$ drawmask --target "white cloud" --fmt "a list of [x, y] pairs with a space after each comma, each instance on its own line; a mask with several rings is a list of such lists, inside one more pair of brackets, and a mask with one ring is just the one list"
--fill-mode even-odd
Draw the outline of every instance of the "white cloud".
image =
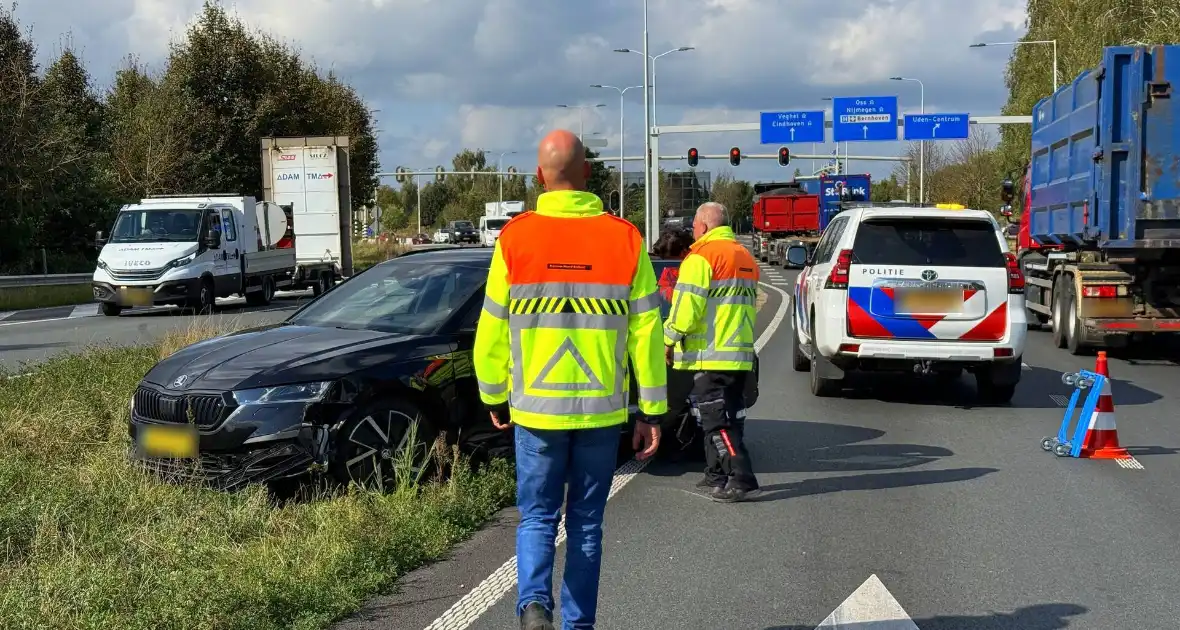
[[[610, 137], [613, 153], [618, 132], [617, 94], [588, 88], [590, 84], [636, 85], [643, 69], [638, 55], [614, 53], [613, 48], [642, 47], [642, 19], [638, 3], [615, 0], [575, 3], [544, 0], [323, 0], [238, 0], [229, 7], [250, 23], [300, 47], [323, 68], [331, 68], [351, 82], [380, 113], [384, 167], [445, 161], [462, 146], [518, 150], [513, 159], [527, 169], [537, 139], [555, 126], [578, 130], [578, 112], [558, 109], [557, 103], [606, 103], [608, 107], [584, 112], [585, 131]], [[889, 75], [915, 76], [925, 82], [927, 111], [997, 112], [1005, 98], [1002, 73], [1007, 56], [967, 49], [973, 41], [1017, 38], [1023, 30], [1025, 0], [652, 0], [650, 41], [653, 54], [683, 45], [697, 50], [669, 55], [657, 61], [660, 120], [686, 123], [754, 121], [760, 109], [824, 108], [821, 96], [899, 93], [906, 111], [917, 110], [917, 86], [889, 83]], [[64, 33], [70, 32], [100, 82], [108, 81], [120, 58], [132, 52], [158, 67], [166, 54], [169, 41], [179, 36], [200, 10], [202, 0], [38, 0], [19, 5], [17, 15], [32, 28], [43, 54], [49, 54]], [[661, 152], [695, 147], [719, 152], [736, 143], [760, 152], [755, 134], [661, 137]], [[627, 94], [627, 152], [639, 154], [640, 96], [635, 89]], [[860, 152], [899, 153], [897, 145], [870, 145]]]

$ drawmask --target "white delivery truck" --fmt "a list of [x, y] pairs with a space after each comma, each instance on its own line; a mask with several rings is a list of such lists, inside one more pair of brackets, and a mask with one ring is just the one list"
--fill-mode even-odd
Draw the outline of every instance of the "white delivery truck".
[[165, 305], [189, 306], [200, 311], [210, 311], [218, 297], [244, 296], [251, 305], [269, 305], [277, 289], [291, 287], [296, 263], [296, 251], [282, 242], [291, 231], [286, 212], [275, 203], [259, 202], [248, 196], [156, 196], [121, 207], [108, 239], [99, 231], [96, 240], [101, 249], [92, 282], [93, 294], [104, 315], [117, 316], [126, 308]]
[[490, 202], [485, 205], [485, 215], [481, 217], [478, 225], [480, 244], [484, 247], [490, 247], [494, 245], [503, 226], [514, 216], [524, 212], [524, 201], [506, 201], [504, 202]]
[[334, 286], [337, 280], [352, 276], [351, 203], [349, 164], [349, 138], [345, 136], [305, 137], [263, 138], [261, 142], [264, 199], [282, 205], [289, 213], [294, 230], [291, 235], [297, 259], [292, 288], [296, 290], [312, 288], [317, 296]]

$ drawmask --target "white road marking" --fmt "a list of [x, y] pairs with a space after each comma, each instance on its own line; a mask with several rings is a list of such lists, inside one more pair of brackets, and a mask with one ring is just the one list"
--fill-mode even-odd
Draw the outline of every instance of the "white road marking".
[[1030, 371], [1033, 369], [1026, 363], [1022, 362], [1021, 367], [1022, 371]]
[[96, 302], [89, 304], [85, 304], [74, 307], [67, 319], [72, 319], [76, 318], [97, 316], [99, 311], [99, 306]]
[[909, 615], [874, 573], [826, 618], [817, 626], [816, 630], [828, 628], [836, 630], [851, 630], [858, 628], [877, 630], [920, 630]]
[[[517, 557], [513, 556], [430, 624], [425, 630], [463, 630], [469, 627], [516, 585]], [[790, 301], [786, 292], [763, 281], [763, 286], [780, 294], [781, 300], [775, 315], [755, 344], [755, 351], [760, 352], [766, 346], [786, 317]], [[608, 498], [612, 497], [642, 471], [651, 460], [641, 461], [633, 460], [627, 462], [615, 472]], [[555, 546], [559, 546], [567, 537], [563, 520], [559, 525]]]
[[0, 312], [0, 321], [1, 321], [9, 317], [15, 313], [17, 311], [2, 311], [4, 312]]
[[1058, 406], [1063, 408], [1067, 406], [1070, 398], [1065, 396], [1056, 394], [1050, 394], [1049, 396], [1054, 403]]
[[1132, 457], [1127, 459], [1116, 459], [1115, 461], [1119, 462], [1119, 466], [1134, 471], [1140, 471], [1145, 470], [1139, 460]]

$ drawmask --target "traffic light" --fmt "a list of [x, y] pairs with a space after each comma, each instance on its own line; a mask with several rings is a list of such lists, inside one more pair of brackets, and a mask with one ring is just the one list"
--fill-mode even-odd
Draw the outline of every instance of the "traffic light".
[[781, 166], [788, 166], [790, 162], [790, 155], [788, 147], [780, 147], [778, 155], [778, 161]]
[[620, 196], [618, 191], [611, 191], [609, 198], [609, 210], [618, 212], [619, 206]]
[[699, 156], [698, 151], [695, 147], [688, 150], [688, 155], [687, 159], [689, 167], [697, 167], [699, 160]]
[[729, 161], [732, 166], [739, 166], [741, 159], [741, 155], [739, 147], [733, 147], [730, 151], [730, 156]]

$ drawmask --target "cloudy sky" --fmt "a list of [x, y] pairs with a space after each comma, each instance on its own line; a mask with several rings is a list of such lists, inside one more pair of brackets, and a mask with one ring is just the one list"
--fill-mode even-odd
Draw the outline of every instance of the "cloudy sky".
[[[519, 153], [505, 156], [505, 164], [532, 170], [536, 141], [550, 128], [579, 130], [579, 111], [559, 108], [559, 104], [606, 105], [583, 111], [584, 133], [609, 139], [606, 155], [618, 155], [620, 97], [616, 91], [590, 88], [595, 83], [625, 87], [642, 83], [642, 56], [612, 51], [616, 48], [642, 48], [642, 0], [241, 0], [226, 5], [253, 24], [297, 44], [323, 67], [331, 67], [353, 83], [376, 109], [383, 168], [446, 166], [455, 152], [464, 147]], [[1005, 100], [1003, 74], [1008, 48], [968, 49], [976, 41], [1011, 41], [1023, 34], [1024, 0], [650, 0], [650, 53], [691, 45], [696, 50], [668, 55], [656, 62], [658, 107], [656, 120], [663, 125], [758, 121], [758, 111], [824, 109], [826, 96], [899, 95], [903, 113], [919, 110], [918, 85], [887, 80], [897, 74], [923, 80], [927, 111], [997, 114]], [[83, 53], [99, 85], [106, 85], [122, 57], [131, 52], [150, 64], [164, 59], [169, 39], [178, 36], [200, 8], [200, 0], [21, 0], [16, 14], [33, 33], [42, 58], [48, 58], [67, 36]], [[774, 153], [778, 146], [760, 146], [757, 132], [664, 136], [660, 154], [684, 154], [690, 145], [705, 153], [724, 153], [735, 144], [746, 153]], [[625, 94], [626, 153], [641, 155], [642, 93], [637, 88]], [[763, 180], [785, 175], [775, 162], [744, 162], [736, 174], [744, 179]], [[852, 155], [897, 155], [904, 149], [900, 143], [852, 143]], [[852, 161], [851, 171], [885, 175], [892, 169], [889, 163]], [[702, 164], [714, 173], [731, 168], [723, 161]], [[793, 153], [809, 153], [812, 145], [794, 145]], [[684, 168], [682, 162], [663, 164], [667, 169]], [[831, 143], [816, 150], [831, 153]]]

